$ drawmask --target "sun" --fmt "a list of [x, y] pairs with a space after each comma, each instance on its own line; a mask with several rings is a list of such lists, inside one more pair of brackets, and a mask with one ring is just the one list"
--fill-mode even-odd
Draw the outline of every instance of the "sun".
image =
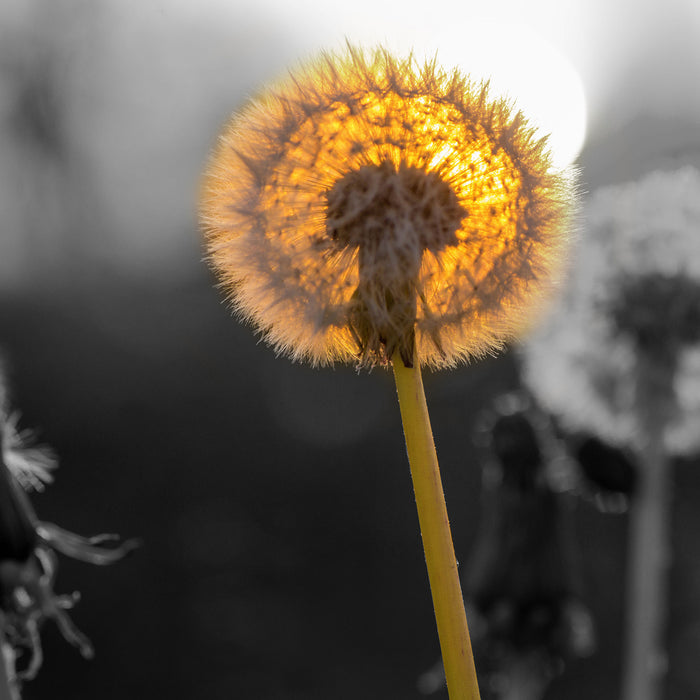
[[[484, 23], [473, 26], [468, 42], [443, 41], [438, 51], [444, 64], [456, 64], [472, 76], [489, 79], [493, 92], [514, 100], [530, 122], [536, 125], [541, 133], [549, 135], [549, 146], [553, 155], [553, 164], [558, 167], [564, 167], [574, 162], [582, 149], [586, 137], [587, 109], [584, 88], [580, 77], [570, 61], [554, 46], [525, 26]], [[494, 43], [494, 36], [498, 36], [498, 41]]]
[[[445, 68], [452, 67], [476, 80], [490, 80], [492, 97], [504, 96], [513, 100], [532, 125], [536, 125], [541, 135], [548, 135], [554, 166], [562, 169], [576, 160], [584, 144], [587, 124], [587, 107], [583, 82], [569, 59], [535, 27], [532, 18], [504, 20], [505, 16], [518, 17], [520, 10], [518, 0], [505, 0], [496, 18], [486, 2], [481, 9], [473, 3], [448, 0], [403, 0], [400, 4], [379, 0], [354, 0], [350, 3], [336, 3], [323, 0], [257, 0], [246, 12], [289, 31], [289, 47], [279, 46], [274, 49], [282, 66], [315, 55], [320, 50], [339, 51], [348, 43], [365, 48], [381, 45], [397, 56], [413, 54], [419, 63], [434, 58]], [[206, 0], [221, 12], [240, 17], [239, 6], [226, 0]]]
[[[466, 73], [473, 79], [490, 81], [491, 94], [505, 97], [513, 101], [539, 133], [547, 136], [555, 167], [562, 168], [572, 164], [581, 152], [586, 137], [587, 107], [583, 83], [576, 70], [564, 54], [527, 25], [488, 21], [464, 21], [433, 27], [428, 31], [421, 31], [415, 28], [399, 27], [392, 33], [368, 29], [365, 35], [361, 32], [363, 41], [371, 42], [379, 38], [393, 50], [405, 53], [412, 51], [419, 60], [434, 57], [444, 66], [453, 66]], [[468, 36], [463, 33], [464, 26], [469, 26]]]

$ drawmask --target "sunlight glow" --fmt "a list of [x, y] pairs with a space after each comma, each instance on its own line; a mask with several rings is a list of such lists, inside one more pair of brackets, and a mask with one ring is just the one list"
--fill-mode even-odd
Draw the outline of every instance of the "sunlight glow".
[[[344, 5], [318, 0], [301, 0], [291, 3], [280, 0], [256, 0], [254, 14], [288, 29], [291, 43], [309, 48], [306, 58], [316, 54], [319, 49], [342, 50], [347, 41], [368, 49], [380, 45], [398, 56], [413, 52], [418, 60], [436, 58], [440, 66], [455, 68], [474, 79], [491, 79], [491, 97], [503, 95], [515, 101], [530, 123], [538, 126], [542, 135], [550, 135], [549, 143], [555, 167], [565, 167], [576, 159], [584, 143], [587, 120], [587, 106], [582, 80], [568, 58], [547, 39], [556, 24], [541, 21], [547, 14], [542, 8], [530, 7], [526, 11], [514, 0], [499, 2], [497, 10], [470, 1], [432, 0], [428, 7], [420, 0], [403, 0], [398, 11], [395, 3], [381, 0], [356, 0]], [[212, 3], [231, 4], [224, 0], [207, 0]]]
[[575, 161], [585, 141], [587, 117], [586, 100], [582, 80], [568, 59], [557, 49], [526, 26], [487, 22], [483, 23], [470, 22], [470, 30], [467, 40], [463, 35], [457, 36], [448, 28], [438, 35], [431, 34], [429, 38], [413, 33], [397, 40], [397, 47], [405, 52], [413, 49], [419, 59], [436, 57], [443, 66], [455, 66], [473, 78], [490, 80], [492, 96], [500, 95], [512, 100], [542, 135], [549, 135], [549, 146], [553, 154], [553, 162], [556, 167], [564, 167]]
[[501, 99], [492, 101], [485, 88], [465, 77], [378, 51], [365, 54], [350, 47], [342, 56], [324, 56], [273, 87], [235, 115], [224, 130], [206, 171], [201, 209], [210, 257], [238, 312], [253, 323], [279, 352], [319, 365], [342, 361], [370, 366], [388, 362], [396, 350], [410, 362], [415, 348], [423, 364], [440, 367], [485, 354], [521, 332], [550, 290], [550, 279], [558, 274], [573, 200], [572, 178], [552, 168], [550, 158], [528, 124]]

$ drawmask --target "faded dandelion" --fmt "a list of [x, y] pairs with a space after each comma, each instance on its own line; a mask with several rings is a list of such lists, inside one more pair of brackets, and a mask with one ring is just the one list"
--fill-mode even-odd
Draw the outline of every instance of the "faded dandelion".
[[210, 260], [239, 315], [249, 320], [277, 351], [316, 364], [359, 360], [360, 365], [386, 364], [396, 349], [410, 367], [414, 342], [422, 365], [447, 366], [492, 351], [523, 329], [539, 299], [547, 293], [561, 257], [572, 201], [572, 178], [552, 170], [544, 142], [506, 100], [489, 100], [487, 85], [474, 85], [457, 72], [443, 72], [434, 62], [418, 68], [412, 59], [398, 60], [381, 49], [367, 54], [351, 48], [341, 57], [328, 55], [265, 92], [240, 111], [225, 128], [205, 172], [201, 213]]
[[[524, 378], [545, 407], [560, 415], [569, 429], [590, 431], [617, 445], [643, 449], [648, 437], [645, 412], [652, 407], [665, 450], [672, 454], [691, 454], [700, 447], [700, 292], [700, 171], [690, 167], [671, 172], [653, 172], [635, 182], [606, 187], [594, 192], [584, 210], [587, 228], [574, 252], [567, 285], [542, 325], [529, 337], [524, 347]], [[646, 385], [646, 401], [640, 401], [641, 384]]]
[[449, 366], [496, 349], [524, 328], [539, 300], [548, 293], [566, 241], [573, 196], [572, 178], [552, 169], [544, 142], [506, 100], [489, 100], [487, 85], [473, 85], [462, 74], [443, 72], [434, 62], [418, 68], [412, 58], [397, 60], [381, 48], [367, 54], [350, 47], [343, 56], [327, 55], [264, 93], [237, 114], [226, 127], [204, 173], [201, 214], [209, 257], [235, 309], [279, 352], [318, 365], [354, 360], [360, 366], [393, 365], [448, 690], [453, 700], [477, 699], [479, 694], [463, 600], [419, 366]]
[[569, 284], [552, 314], [525, 345], [524, 366], [526, 380], [543, 405], [559, 415], [570, 428], [590, 431], [613, 443], [633, 448], [639, 470], [631, 503], [627, 586], [627, 645], [622, 697], [626, 700], [656, 700], [663, 696], [667, 649], [665, 640], [668, 609], [668, 572], [672, 554], [671, 528], [673, 476], [669, 455], [692, 454], [700, 447], [700, 290], [700, 171], [688, 166], [674, 172], [651, 172], [638, 181], [604, 188], [593, 194], [586, 208], [587, 230], [573, 258]]

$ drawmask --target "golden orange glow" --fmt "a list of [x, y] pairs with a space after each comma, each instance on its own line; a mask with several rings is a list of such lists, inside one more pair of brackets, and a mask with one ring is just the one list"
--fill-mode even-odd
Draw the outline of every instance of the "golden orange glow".
[[[565, 242], [572, 195], [570, 179], [553, 171], [543, 143], [535, 141], [523, 117], [503, 101], [489, 102], [486, 85], [474, 86], [457, 73], [443, 73], [432, 63], [418, 70], [411, 60], [397, 61], [381, 50], [367, 56], [351, 49], [344, 58], [328, 57], [269, 91], [234, 117], [223, 133], [205, 174], [201, 212], [210, 257], [236, 309], [253, 323], [279, 351], [319, 364], [360, 359], [362, 364], [384, 363], [397, 347], [407, 353], [414, 336], [420, 362], [436, 366], [449, 365], [492, 350], [521, 329], [530, 317], [530, 309], [548, 288]], [[355, 243], [331, 233], [329, 208], [334, 192], [344, 208], [333, 214], [344, 227], [366, 227], [369, 237]], [[387, 174], [384, 190], [375, 183]]]

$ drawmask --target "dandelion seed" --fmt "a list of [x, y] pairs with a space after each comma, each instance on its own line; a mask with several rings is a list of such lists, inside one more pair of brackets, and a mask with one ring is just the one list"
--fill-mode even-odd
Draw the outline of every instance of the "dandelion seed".
[[205, 172], [201, 211], [210, 260], [239, 315], [249, 320], [277, 351], [316, 364], [358, 360], [360, 365], [386, 364], [396, 350], [410, 367], [414, 344], [421, 363], [440, 368], [492, 351], [525, 327], [540, 299], [550, 291], [566, 240], [572, 200], [572, 178], [553, 171], [542, 140], [535, 140], [533, 128], [505, 100], [490, 101], [487, 85], [474, 85], [458, 73], [443, 72], [434, 62], [418, 68], [412, 59], [398, 60], [381, 50], [366, 54], [352, 48], [342, 57], [327, 56], [269, 89], [235, 116], [224, 130]]

